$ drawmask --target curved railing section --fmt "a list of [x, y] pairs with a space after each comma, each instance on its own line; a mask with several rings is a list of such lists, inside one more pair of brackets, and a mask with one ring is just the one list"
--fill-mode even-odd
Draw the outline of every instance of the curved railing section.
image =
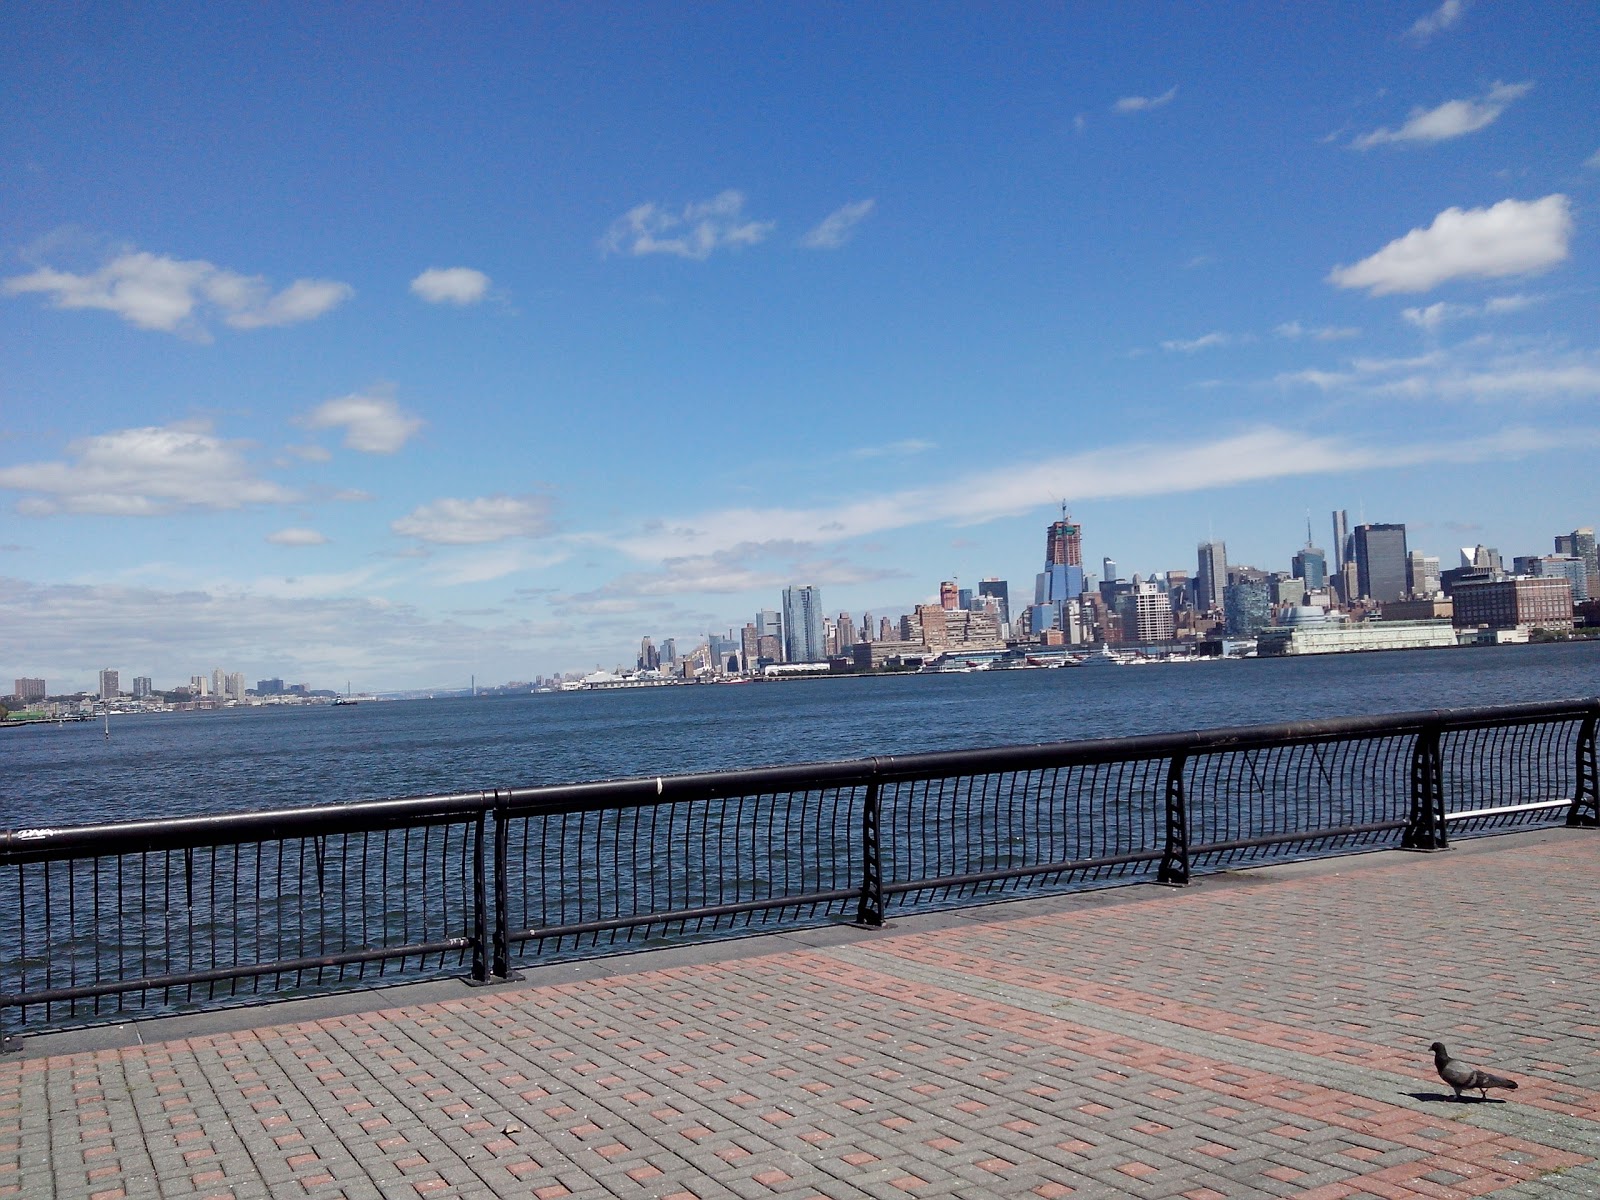
[[484, 982], [530, 964], [778, 926], [838, 920], [878, 926], [896, 914], [1033, 892], [1146, 881], [1182, 885], [1198, 874], [1244, 865], [1375, 848], [1447, 849], [1450, 839], [1539, 824], [1600, 825], [1595, 746], [1600, 699], [1319, 721], [424, 797], [260, 813], [0, 833], [0, 912], [17, 914], [0, 932], [0, 1017], [38, 1029], [454, 973]]

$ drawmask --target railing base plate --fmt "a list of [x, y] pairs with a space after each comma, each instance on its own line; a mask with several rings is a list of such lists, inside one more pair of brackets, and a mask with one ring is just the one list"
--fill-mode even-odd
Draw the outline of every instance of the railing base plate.
[[466, 986], [473, 988], [491, 986], [506, 983], [523, 982], [524, 976], [516, 972], [511, 972], [504, 976], [493, 976], [485, 980], [467, 978], [463, 980]]

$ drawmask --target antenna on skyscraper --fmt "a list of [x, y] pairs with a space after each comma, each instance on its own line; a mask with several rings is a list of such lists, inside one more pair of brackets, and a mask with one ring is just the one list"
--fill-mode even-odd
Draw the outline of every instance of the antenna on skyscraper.
[[1307, 547], [1313, 546], [1312, 529], [1310, 510], [1306, 510], [1307, 530]]

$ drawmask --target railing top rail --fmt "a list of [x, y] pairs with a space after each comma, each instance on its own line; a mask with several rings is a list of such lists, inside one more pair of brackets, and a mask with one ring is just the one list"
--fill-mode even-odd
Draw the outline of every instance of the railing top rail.
[[1600, 714], [1600, 696], [1556, 701], [1311, 720], [1115, 738], [1059, 742], [552, 785], [326, 805], [264, 812], [208, 815], [61, 828], [0, 831], [0, 863], [77, 853], [123, 853], [137, 850], [234, 843], [472, 817], [493, 807], [517, 814], [626, 807], [754, 795], [851, 788], [878, 782], [903, 782], [954, 776], [1158, 759], [1176, 754], [1201, 755], [1283, 745], [1345, 740], [1365, 736], [1401, 736], [1427, 729], [1450, 730], [1579, 719]]
[[0, 831], [0, 863], [75, 855], [115, 854], [206, 845], [225, 845], [458, 820], [470, 820], [494, 806], [493, 792], [472, 791], [453, 794], [331, 804], [266, 811], [198, 815], [103, 824]]
[[902, 782], [953, 776], [1166, 758], [1175, 753], [1198, 755], [1281, 745], [1343, 740], [1364, 736], [1399, 736], [1430, 728], [1444, 730], [1513, 725], [1584, 717], [1600, 713], [1599, 697], [1497, 706], [1429, 710], [1346, 718], [1335, 718], [1102, 739], [1057, 742], [685, 774], [641, 777], [513, 789], [501, 793], [510, 812], [551, 812], [577, 808], [607, 808], [863, 786], [873, 781]]

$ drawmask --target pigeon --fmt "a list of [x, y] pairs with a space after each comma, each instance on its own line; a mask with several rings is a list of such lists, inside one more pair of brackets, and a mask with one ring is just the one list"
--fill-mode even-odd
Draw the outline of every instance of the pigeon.
[[1486, 1089], [1491, 1088], [1517, 1089], [1518, 1085], [1516, 1081], [1475, 1068], [1450, 1057], [1444, 1043], [1434, 1042], [1430, 1047], [1434, 1055], [1435, 1065], [1441, 1079], [1453, 1089], [1457, 1100], [1461, 1100], [1464, 1089], [1478, 1090], [1482, 1098], [1487, 1098]]

